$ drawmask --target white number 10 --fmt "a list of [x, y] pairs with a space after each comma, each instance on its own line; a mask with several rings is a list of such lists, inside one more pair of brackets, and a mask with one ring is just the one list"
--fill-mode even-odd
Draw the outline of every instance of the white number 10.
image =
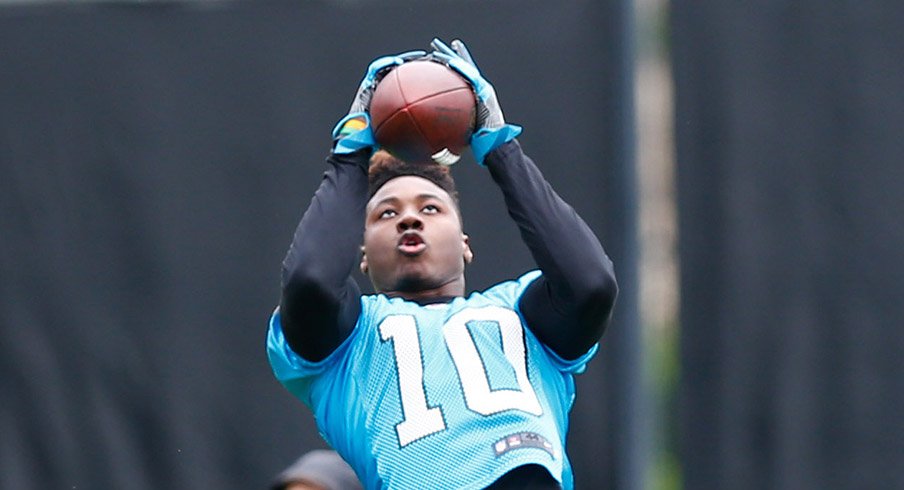
[[[480, 308], [469, 308], [455, 314], [443, 326], [443, 335], [462, 385], [466, 404], [469, 409], [482, 415], [491, 415], [505, 410], [518, 409], [534, 415], [542, 415], [542, 409], [527, 376], [523, 327], [516, 313], [506, 308], [491, 306]], [[396, 427], [399, 443], [403, 446], [428, 435], [445, 430], [446, 426], [441, 407], [428, 407], [424, 385], [422, 355], [415, 318], [410, 315], [393, 315], [385, 318], [378, 327], [383, 341], [392, 340], [397, 368], [403, 416], [403, 420]], [[467, 325], [477, 321], [495, 323], [501, 334], [503, 354], [513, 369], [519, 389], [491, 390], [487, 372]]]

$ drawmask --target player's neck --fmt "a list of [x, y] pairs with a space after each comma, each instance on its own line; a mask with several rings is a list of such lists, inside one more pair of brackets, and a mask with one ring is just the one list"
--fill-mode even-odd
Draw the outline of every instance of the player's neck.
[[465, 288], [464, 278], [463, 276], [434, 288], [414, 290], [386, 291], [381, 292], [390, 297], [398, 297], [421, 304], [426, 304], [440, 302], [446, 302], [457, 297], [464, 297]]

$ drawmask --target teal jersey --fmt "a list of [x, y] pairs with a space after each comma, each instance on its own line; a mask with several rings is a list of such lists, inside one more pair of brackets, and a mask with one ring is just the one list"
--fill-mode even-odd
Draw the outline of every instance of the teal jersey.
[[582, 371], [599, 346], [595, 346], [578, 360], [564, 361], [535, 337], [525, 323], [518, 309], [520, 295], [541, 272], [533, 271], [519, 278], [447, 303], [424, 305], [383, 295], [366, 295], [361, 298], [362, 311], [353, 332], [334, 352], [320, 362], [312, 363], [295, 354], [284, 339], [278, 310], [271, 317], [267, 351], [275, 375], [286, 388], [311, 408], [323, 438], [347, 460], [367, 488], [482, 489], [512, 469], [529, 463], [543, 466], [567, 489], [573, 488], [573, 477], [565, 450], [568, 415], [574, 400], [573, 375]]

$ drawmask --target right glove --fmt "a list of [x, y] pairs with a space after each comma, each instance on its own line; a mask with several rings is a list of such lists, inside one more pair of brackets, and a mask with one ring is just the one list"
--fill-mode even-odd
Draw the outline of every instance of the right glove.
[[348, 114], [337, 123], [332, 132], [333, 142], [333, 152], [339, 154], [351, 153], [366, 148], [374, 149], [377, 145], [371, 126], [369, 112], [370, 103], [377, 84], [391, 69], [405, 62], [424, 57], [427, 53], [423, 51], [411, 51], [395, 55], [382, 57], [375, 60], [369, 65], [366, 73], [360, 84]]
[[461, 74], [470, 82], [474, 89], [478, 100], [477, 122], [475, 132], [471, 135], [470, 145], [476, 161], [482, 165], [487, 154], [496, 148], [518, 136], [522, 130], [521, 126], [506, 124], [493, 86], [482, 76], [464, 43], [457, 39], [451, 42], [451, 48], [436, 37], [430, 44], [434, 50], [430, 56], [444, 63]]

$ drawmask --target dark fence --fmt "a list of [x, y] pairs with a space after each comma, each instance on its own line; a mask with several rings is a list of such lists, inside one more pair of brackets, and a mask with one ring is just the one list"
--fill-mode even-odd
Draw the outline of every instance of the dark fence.
[[745, 4], [675, 1], [671, 25], [676, 84], [682, 304], [682, 431], [686, 489], [825, 489], [904, 488], [904, 302], [901, 297], [904, 287], [904, 63], [904, 3], [890, 1], [764, 2]]

